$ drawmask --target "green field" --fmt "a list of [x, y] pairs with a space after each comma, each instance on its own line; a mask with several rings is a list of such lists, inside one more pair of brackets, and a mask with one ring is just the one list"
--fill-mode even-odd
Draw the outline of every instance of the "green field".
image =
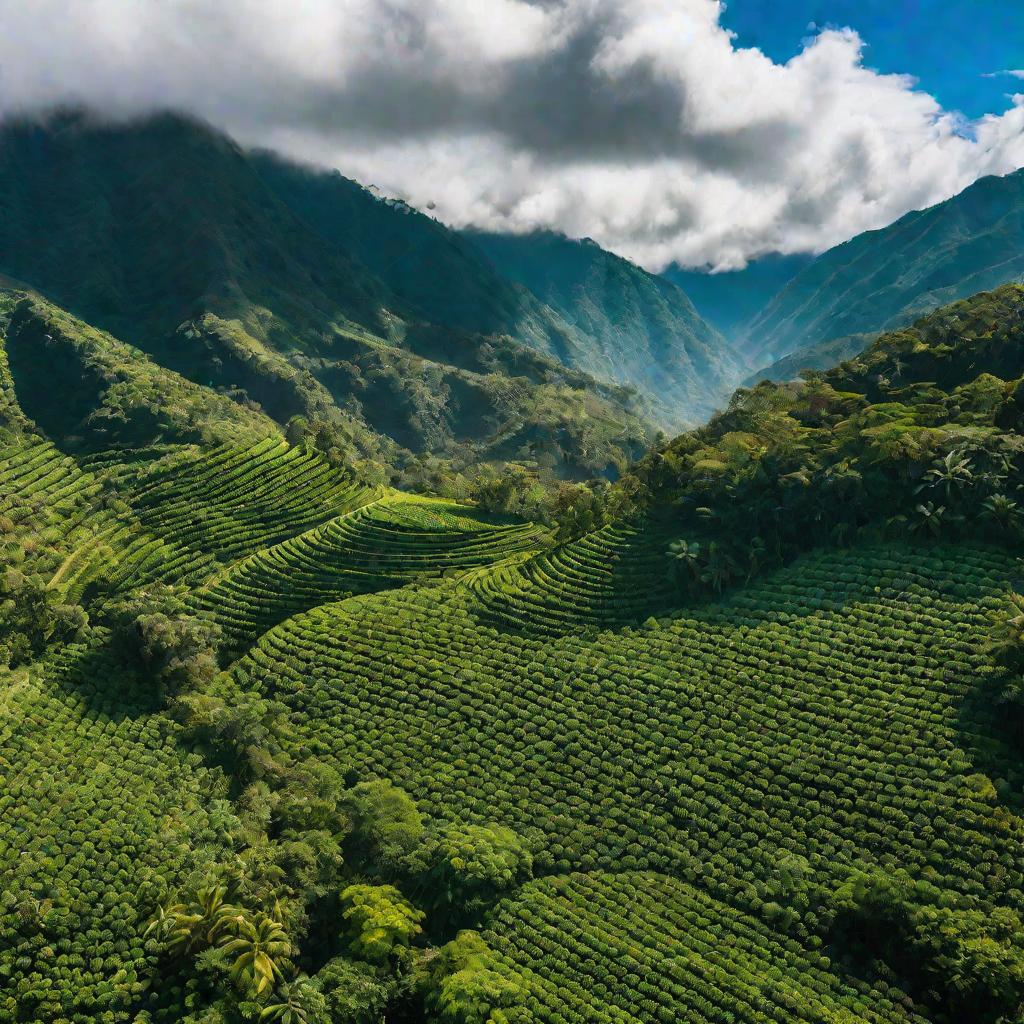
[[[557, 490], [544, 524], [493, 511], [470, 499], [408, 493], [371, 481], [308, 437], [290, 441], [261, 411], [161, 370], [131, 347], [49, 312], [104, 381], [68, 433], [46, 428], [25, 409], [41, 397], [21, 358], [0, 363], [0, 805], [0, 1021], [105, 1024], [381, 1024], [1018, 1024], [1024, 999], [1024, 775], [1017, 676], [1024, 625], [1007, 602], [1021, 577], [1019, 377], [1024, 370], [1019, 288], [957, 307], [956, 333], [941, 319], [884, 338], [859, 359], [806, 384], [742, 391], [721, 418], [652, 452], [623, 482]], [[982, 356], [1006, 378], [976, 372]]]

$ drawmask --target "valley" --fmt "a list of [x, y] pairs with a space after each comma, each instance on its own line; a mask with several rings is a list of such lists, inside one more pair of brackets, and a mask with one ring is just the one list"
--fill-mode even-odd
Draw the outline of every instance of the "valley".
[[175, 114], [110, 125], [69, 112], [0, 126], [0, 227], [0, 1022], [122, 1024], [1017, 1024], [1024, 1009], [1024, 504], [1024, 293], [1019, 173], [980, 181], [954, 199], [805, 261], [750, 321], [715, 327], [670, 279], [565, 234], [461, 231], [343, 177], [239, 146], [218, 131]]

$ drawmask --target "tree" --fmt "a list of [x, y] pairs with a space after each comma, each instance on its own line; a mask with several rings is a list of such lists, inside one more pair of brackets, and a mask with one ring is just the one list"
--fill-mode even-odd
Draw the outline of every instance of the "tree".
[[925, 474], [924, 482], [917, 488], [918, 492], [926, 488], [937, 488], [942, 490], [947, 501], [959, 494], [971, 485], [974, 479], [973, 463], [962, 448], [952, 450], [934, 464]]
[[495, 969], [490, 950], [477, 931], [463, 930], [440, 950], [439, 954], [428, 967], [420, 981], [428, 1008], [445, 1024], [487, 1024], [505, 1019], [500, 1008], [512, 1006], [525, 994], [521, 983]]
[[387, 868], [398, 868], [420, 845], [425, 835], [423, 818], [411, 797], [388, 780], [372, 780], [355, 785], [347, 795], [347, 805], [352, 818], [354, 853], [365, 860], [373, 860]]
[[713, 540], [708, 546], [706, 553], [706, 559], [701, 575], [701, 580], [711, 586], [717, 593], [721, 592], [725, 585], [738, 575], [739, 568], [735, 560], [724, 546]]
[[275, 1002], [270, 1003], [261, 1010], [259, 1021], [271, 1024], [330, 1024], [331, 1019], [326, 1001], [317, 984], [307, 977], [301, 977], [282, 986]]
[[315, 979], [326, 1000], [331, 1024], [379, 1024], [384, 1018], [385, 1009], [394, 996], [399, 984], [397, 973], [382, 971], [370, 964], [341, 957], [334, 957], [317, 972]]
[[140, 673], [154, 682], [161, 701], [195, 690], [211, 680], [217, 671], [217, 648], [221, 633], [219, 626], [208, 618], [187, 614], [181, 602], [164, 588], [151, 591], [114, 605], [110, 613], [114, 645], [122, 657]]
[[16, 567], [0, 573], [0, 666], [14, 667], [39, 654], [51, 643], [68, 642], [81, 634], [88, 624], [88, 615], [79, 605], [62, 603], [58, 598], [58, 592], [47, 588], [42, 582], [26, 575]]
[[910, 531], [912, 535], [930, 536], [936, 539], [946, 527], [960, 522], [962, 517], [949, 513], [945, 506], [937, 506], [932, 502], [926, 502], [915, 507], [915, 514], [910, 523]]
[[242, 920], [242, 911], [225, 901], [226, 887], [219, 885], [200, 888], [189, 903], [175, 903], [159, 908], [146, 929], [146, 935], [152, 934], [159, 940], [163, 941], [169, 953], [174, 956], [183, 956], [215, 945], [231, 928]]
[[421, 923], [426, 916], [405, 899], [395, 886], [358, 884], [347, 887], [341, 894], [344, 910], [343, 915], [349, 923], [347, 932], [351, 950], [355, 955], [372, 963], [385, 963], [403, 953], [410, 945], [412, 940], [422, 932]]
[[221, 945], [224, 952], [235, 958], [230, 969], [230, 977], [241, 989], [261, 995], [283, 979], [283, 966], [292, 949], [283, 925], [278, 921], [264, 915], [253, 921], [244, 917], [234, 922], [235, 937]]
[[470, 916], [497, 898], [503, 892], [532, 875], [534, 854], [526, 840], [507, 826], [493, 825], [460, 825], [451, 827], [434, 838], [428, 855], [433, 864], [428, 873], [431, 891], [438, 906], [448, 908], [457, 907]]
[[497, 514], [522, 514], [535, 506], [543, 495], [543, 488], [539, 488], [536, 475], [521, 465], [512, 464], [505, 467], [500, 474], [488, 469], [480, 474], [471, 489], [471, 496], [484, 511]]
[[674, 581], [682, 585], [700, 581], [702, 548], [698, 542], [679, 539], [670, 543], [668, 550], [670, 565], [670, 572]]
[[980, 516], [996, 536], [1016, 534], [1019, 530], [1022, 522], [1022, 514], [1017, 502], [1000, 493], [996, 493], [986, 498], [982, 505]]
[[545, 519], [555, 527], [556, 539], [560, 542], [565, 542], [579, 537], [601, 526], [604, 520], [604, 504], [602, 496], [592, 487], [582, 484], [559, 484], [548, 497], [544, 509]]

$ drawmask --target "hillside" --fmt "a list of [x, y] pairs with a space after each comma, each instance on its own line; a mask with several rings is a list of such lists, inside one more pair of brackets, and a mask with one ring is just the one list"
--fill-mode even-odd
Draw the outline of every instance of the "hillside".
[[643, 394], [656, 397], [662, 421], [677, 428], [686, 421], [703, 420], [719, 406], [739, 376], [739, 361], [721, 335], [701, 318], [684, 292], [671, 282], [648, 273], [633, 264], [606, 251], [590, 240], [576, 241], [548, 231], [515, 236], [474, 232], [468, 236], [492, 261], [501, 274], [527, 289], [590, 341], [586, 370], [597, 377], [635, 386]]
[[[1006, 597], [1018, 579], [1024, 520], [1015, 497], [1023, 481], [1024, 288], [1010, 286], [957, 303], [873, 342], [861, 356], [803, 382], [739, 390], [720, 416], [654, 451], [613, 486], [563, 489], [545, 526], [485, 514], [477, 505], [374, 487], [307, 440], [292, 445], [264, 412], [162, 368], [143, 353], [30, 294], [0, 298], [0, 783], [4, 808], [0, 828], [0, 1020], [216, 1024], [264, 1020], [332, 1024], [722, 1023], [1015, 1024], [1024, 1006], [1024, 774], [1020, 743], [1021, 618]], [[47, 402], [42, 352], [71, 404]]]
[[795, 380], [803, 370], [826, 370], [860, 353], [877, 337], [877, 333], [854, 335], [832, 339], [812, 345], [802, 347], [749, 375], [743, 382], [743, 387], [750, 387], [763, 380], [784, 381]]
[[713, 325], [733, 344], [742, 343], [747, 325], [797, 274], [811, 263], [813, 256], [802, 254], [786, 256], [771, 254], [749, 262], [743, 269], [713, 273], [697, 268], [682, 268], [673, 263], [660, 274], [682, 289], [691, 300], [700, 315]]
[[[447, 314], [462, 300], [451, 295], [430, 305], [413, 287], [399, 294], [359, 259], [367, 253], [352, 211], [334, 196], [356, 187], [329, 176], [299, 175], [313, 190], [307, 198], [273, 178], [267, 157], [253, 157], [214, 130], [170, 114], [122, 124], [99, 123], [73, 112], [34, 122], [9, 120], [0, 129], [0, 272], [198, 383], [243, 393], [283, 426], [295, 416], [324, 427], [344, 455], [422, 474], [423, 460], [443, 459], [454, 473], [483, 462], [533, 458], [539, 450], [554, 472], [572, 478], [618, 473], [641, 450], [652, 428], [635, 395], [564, 365], [563, 326], [555, 315], [490, 273], [466, 292], [473, 301], [488, 295], [493, 313], [471, 324]], [[357, 189], [368, 232], [380, 241], [377, 264], [397, 246], [414, 245], [420, 228], [440, 236], [440, 246], [465, 244], [424, 217], [404, 215]], [[479, 256], [443, 266], [457, 282], [468, 282], [487, 263]], [[409, 228], [407, 237], [394, 234], [394, 222]]]
[[943, 304], [1007, 282], [1024, 280], [1024, 170], [1002, 177], [984, 177], [953, 198], [924, 210], [912, 212], [882, 230], [867, 232], [820, 255], [771, 300], [749, 326], [744, 344], [754, 365], [767, 365], [799, 349], [842, 337], [898, 327]]

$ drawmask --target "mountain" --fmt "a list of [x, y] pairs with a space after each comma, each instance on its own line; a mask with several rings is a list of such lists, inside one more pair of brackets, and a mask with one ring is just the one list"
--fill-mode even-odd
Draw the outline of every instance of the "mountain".
[[809, 264], [813, 258], [809, 255], [770, 255], [750, 261], [744, 269], [711, 273], [705, 270], [682, 268], [673, 263], [662, 272], [662, 276], [677, 285], [689, 296], [700, 315], [712, 324], [731, 342], [740, 342], [746, 326], [788, 282]]
[[295, 442], [243, 397], [177, 375], [131, 344], [8, 282], [0, 292], [0, 1014], [6, 1022], [181, 1024], [402, 1021], [408, 1024], [658, 1024], [675, 1021], [745, 1024], [1016, 1024], [1024, 1004], [1024, 631], [1019, 560], [1024, 528], [1024, 287], [1008, 286], [948, 306], [877, 339], [857, 358], [805, 381], [741, 389], [711, 422], [663, 443], [613, 484], [555, 487], [538, 524], [461, 501], [375, 485], [305, 436]]
[[467, 237], [487, 255], [501, 275], [527, 290], [546, 306], [556, 311], [589, 344], [585, 369], [597, 377], [635, 386], [642, 394], [654, 396], [669, 423], [706, 418], [717, 408], [739, 376], [739, 361], [721, 335], [701, 318], [685, 293], [676, 285], [606, 251], [589, 239], [576, 241], [558, 233], [541, 231], [517, 236], [474, 232]]
[[878, 334], [858, 334], [829, 340], [800, 348], [751, 374], [744, 381], [742, 386], [749, 387], [763, 380], [788, 381], [796, 379], [803, 370], [824, 370], [829, 369], [861, 352], [876, 338]]
[[0, 130], [0, 271], [191, 380], [242, 393], [283, 424], [298, 415], [310, 422], [330, 421], [336, 440], [353, 455], [392, 465], [418, 466], [423, 457], [443, 457], [457, 470], [487, 460], [543, 458], [554, 471], [570, 477], [618, 473], [653, 431], [641, 397], [575, 369], [592, 343], [524, 289], [499, 277], [485, 258], [461, 237], [406, 207], [379, 199], [338, 176], [292, 168], [264, 154], [250, 154], [210, 127], [171, 114], [113, 125], [73, 111], [41, 120], [8, 120]]
[[822, 254], [790, 281], [750, 324], [744, 346], [754, 364], [767, 365], [799, 348], [850, 335], [876, 332], [905, 324], [941, 304], [1008, 282], [1024, 279], [1024, 168], [1004, 177], [984, 177], [955, 197], [927, 209], [910, 213], [885, 229], [865, 233]]
[[453, 231], [399, 200], [381, 198], [338, 173], [324, 173], [290, 163], [270, 154], [255, 154], [253, 160], [265, 181], [304, 221], [330, 244], [339, 246], [385, 282], [391, 291], [433, 322], [484, 335], [504, 334], [598, 379], [636, 388], [652, 407], [659, 421], [669, 426], [706, 417], [726, 395], [737, 374], [737, 359], [721, 336], [698, 316], [685, 294], [589, 241], [578, 242], [550, 232], [516, 236]]

